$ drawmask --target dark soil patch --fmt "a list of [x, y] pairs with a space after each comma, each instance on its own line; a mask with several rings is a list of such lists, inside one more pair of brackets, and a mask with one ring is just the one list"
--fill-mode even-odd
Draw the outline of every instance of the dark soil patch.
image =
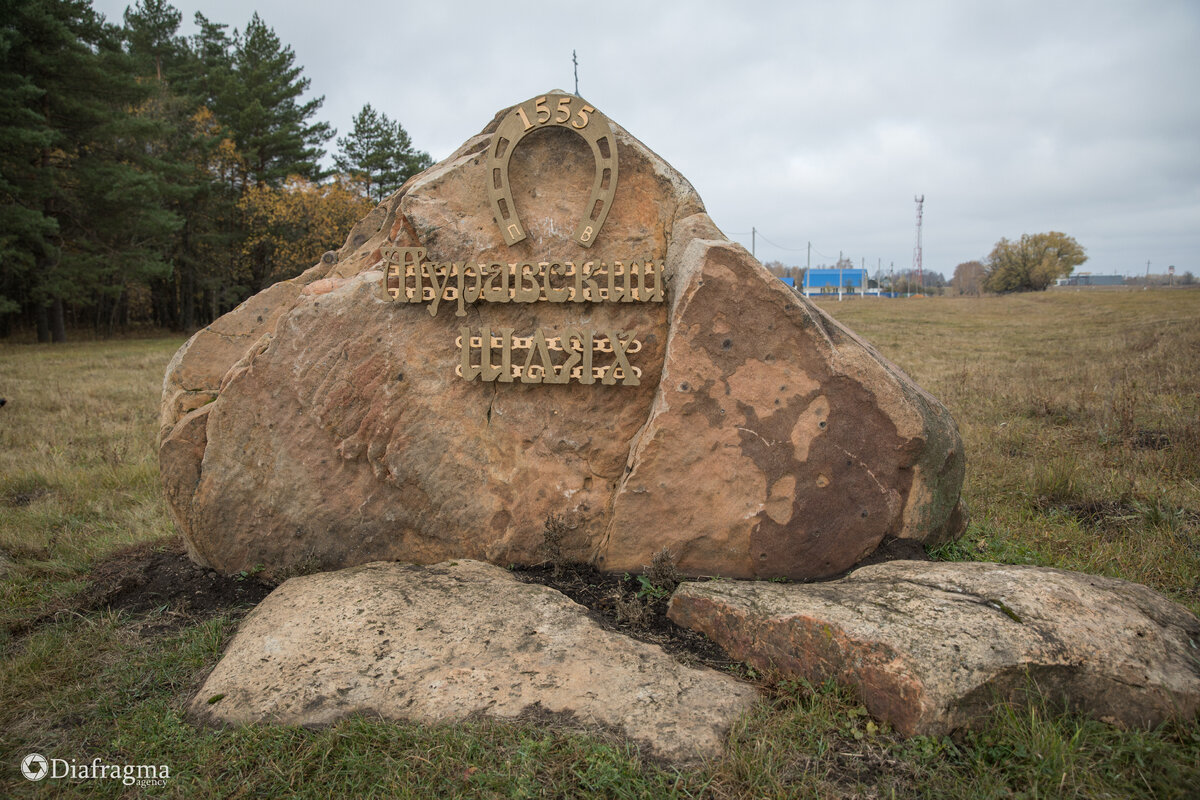
[[[140, 614], [168, 610], [180, 624], [233, 611], [248, 609], [263, 600], [276, 586], [247, 573], [227, 577], [190, 561], [180, 540], [173, 538], [141, 544], [118, 551], [91, 570], [88, 587], [75, 598], [74, 610], [85, 611], [106, 608]], [[707, 665], [716, 669], [746, 673], [746, 666], [728, 656], [705, 635], [678, 626], [666, 616], [671, 587], [655, 586], [640, 576], [601, 573], [591, 565], [569, 564], [556, 570], [549, 565], [517, 568], [512, 571], [519, 580], [552, 587], [589, 609], [594, 619], [606, 628], [663, 648], [683, 663]], [[904, 540], [888, 540], [858, 566], [900, 559], [928, 560], [920, 543]]]
[[1069, 516], [1088, 528], [1095, 530], [1116, 530], [1129, 525], [1140, 517], [1140, 511], [1132, 505], [1120, 502], [1090, 498], [1072, 498], [1040, 496], [1033, 501], [1033, 506], [1041, 512], [1052, 515], [1057, 514]]
[[1148, 450], [1165, 450], [1173, 445], [1173, 440], [1169, 433], [1164, 431], [1147, 429], [1139, 429], [1132, 438], [1132, 445], [1135, 449]]
[[704, 664], [717, 669], [742, 668], [741, 663], [730, 658], [714, 643], [702, 634], [680, 627], [666, 617], [670, 592], [657, 589], [647, 589], [635, 576], [601, 573], [591, 565], [567, 564], [557, 572], [549, 565], [513, 569], [513, 574], [523, 582], [541, 584], [557, 590], [591, 611], [594, 619], [607, 629], [616, 631], [638, 640], [659, 646], [682, 662], [693, 665]]
[[55, 605], [40, 615], [8, 626], [9, 636], [20, 636], [67, 613], [84, 613], [100, 609], [123, 610], [139, 616], [161, 611], [154, 619], [142, 620], [138, 628], [147, 633], [167, 632], [223, 613], [248, 611], [270, 593], [274, 585], [248, 575], [227, 577], [193, 563], [187, 556], [182, 540], [173, 537], [123, 548], [95, 565], [86, 576], [87, 584], [83, 591]]
[[[744, 664], [729, 657], [722, 649], [703, 634], [678, 626], [667, 617], [671, 586], [667, 589], [647, 584], [640, 576], [601, 573], [591, 565], [565, 564], [557, 571], [549, 565], [513, 569], [514, 575], [524, 582], [541, 584], [559, 591], [590, 610], [594, 618], [607, 629], [617, 631], [637, 640], [657, 645], [684, 663], [694, 665], [698, 663], [718, 669], [745, 673], [748, 669]], [[842, 575], [862, 566], [898, 560], [930, 560], [920, 542], [903, 539], [888, 539], [869, 556]]]
[[1116, 501], [1089, 499], [1056, 501], [1050, 498], [1042, 497], [1035, 502], [1035, 506], [1044, 513], [1065, 515], [1074, 519], [1086, 528], [1105, 534], [1131, 533], [1141, 529], [1142, 511], [1132, 505]]
[[1074, 499], [1056, 498], [1041, 496], [1032, 503], [1035, 508], [1048, 515], [1065, 515], [1074, 519], [1083, 526], [1111, 540], [1136, 536], [1148, 527], [1168, 524], [1187, 535], [1195, 536], [1200, 531], [1200, 512], [1189, 509], [1155, 504], [1151, 501], [1124, 500]]
[[249, 575], [225, 576], [195, 564], [187, 556], [182, 541], [174, 538], [133, 546], [119, 551], [95, 566], [89, 576], [90, 584], [79, 599], [83, 609], [108, 608], [138, 613], [167, 608], [193, 618], [211, 616], [241, 607], [252, 607], [266, 597], [275, 586]]
[[929, 561], [930, 559], [922, 543], [911, 539], [892, 538], [884, 540], [876, 550], [848, 570], [837, 577], [842, 577], [852, 571], [864, 566], [884, 563], [897, 560]]
[[35, 501], [49, 494], [50, 490], [48, 483], [38, 475], [26, 475], [7, 479], [0, 483], [0, 504], [13, 508], [21, 508], [29, 506]]
[[21, 508], [29, 506], [35, 501], [49, 494], [49, 490], [41, 487], [34, 487], [24, 490], [16, 490], [6, 494], [3, 498], [4, 504], [14, 508]]
[[1139, 518], [1138, 510], [1128, 505], [1111, 501], [1103, 501], [1087, 500], [1078, 502], [1061, 504], [1057, 509], [1073, 517], [1084, 525], [1092, 527], [1108, 527], [1125, 525]]

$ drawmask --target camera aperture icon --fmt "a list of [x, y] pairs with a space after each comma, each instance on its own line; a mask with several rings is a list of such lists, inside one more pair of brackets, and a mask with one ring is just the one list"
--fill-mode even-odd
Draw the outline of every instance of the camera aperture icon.
[[47, 776], [49, 772], [49, 765], [47, 759], [42, 755], [38, 753], [32, 753], [23, 758], [20, 765], [21, 771], [25, 778], [31, 781], [39, 781]]

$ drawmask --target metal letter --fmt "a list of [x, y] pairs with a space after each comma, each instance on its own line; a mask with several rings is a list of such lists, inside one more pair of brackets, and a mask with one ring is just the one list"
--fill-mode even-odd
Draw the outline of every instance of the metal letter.
[[[537, 280], [538, 274], [538, 267], [530, 262], [524, 262], [516, 265], [517, 272], [513, 297], [513, 302], [524, 303], [532, 303], [537, 301], [541, 295]], [[526, 272], [527, 267], [531, 272]]]
[[461, 375], [465, 380], [471, 381], [480, 375], [482, 369], [478, 366], [473, 366], [471, 362], [471, 349], [470, 344], [471, 336], [469, 327], [463, 326], [459, 328], [460, 334], [460, 353]]
[[624, 332], [628, 339], [624, 344], [620, 339], [620, 332], [609, 330], [608, 335], [614, 356], [614, 363], [606, 370], [601, 382], [606, 385], [611, 385], [615, 383], [615, 369], [621, 367], [624, 377], [622, 385], [639, 385], [640, 381], [627, 360], [626, 352], [636, 337], [636, 331]]

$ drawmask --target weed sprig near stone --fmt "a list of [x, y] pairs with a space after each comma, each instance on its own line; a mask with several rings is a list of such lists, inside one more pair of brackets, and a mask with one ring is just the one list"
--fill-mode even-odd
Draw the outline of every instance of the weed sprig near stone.
[[[124, 548], [163, 540], [173, 532], [160, 495], [154, 452], [161, 373], [179, 338], [44, 347], [0, 345], [0, 515], [0, 795], [26, 796], [39, 790], [20, 775], [18, 764], [29, 752], [66, 760], [170, 764], [171, 783], [151, 796], [575, 796], [732, 798], [754, 796], [1187, 798], [1200, 783], [1200, 724], [1172, 722], [1155, 731], [1124, 730], [1037, 704], [1021, 709], [999, 706], [983, 731], [953, 737], [904, 739], [869, 717], [856, 697], [836, 686], [775, 681], [771, 675], [741, 673], [767, 691], [766, 699], [731, 733], [729, 755], [693, 772], [668, 769], [604, 732], [578, 734], [545, 719], [422, 727], [354, 717], [322, 730], [273, 727], [196, 729], [181, 712], [217, 659], [248, 603], [232, 594], [201, 611], [175, 596], [95, 602], [98, 575], [110, 574]], [[1139, 581], [1200, 612], [1200, 317], [1200, 292], [1053, 292], [999, 298], [831, 302], [823, 304], [948, 405], [962, 431], [969, 461], [965, 494], [974, 519], [963, 539], [933, 551], [933, 558], [1043, 564]], [[53, 791], [70, 796], [120, 796], [123, 786], [57, 782]], [[612, 601], [614, 587], [566, 569], [558, 580]], [[615, 575], [624, 599], [645, 589], [636, 576]], [[144, 559], [166, 553], [150, 544]]]

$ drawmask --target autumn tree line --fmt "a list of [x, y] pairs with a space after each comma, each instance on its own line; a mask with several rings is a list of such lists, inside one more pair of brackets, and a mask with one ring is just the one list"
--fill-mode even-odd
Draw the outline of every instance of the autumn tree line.
[[[95, 13], [89, 0], [0, 0], [0, 337], [21, 329], [35, 330], [39, 341], [65, 341], [69, 329], [90, 328], [103, 335], [138, 323], [188, 331], [208, 323], [271, 283], [293, 276], [342, 243], [351, 226], [432, 159], [415, 148], [401, 125], [367, 105], [353, 120], [351, 132], [343, 138], [317, 116], [324, 98], [305, 98], [309, 85], [292, 51], [256, 13], [241, 30], [196, 14], [196, 34], [180, 35], [181, 14], [164, 0], [142, 0], [126, 10], [119, 26]], [[332, 139], [334, 171], [321, 167]]]

